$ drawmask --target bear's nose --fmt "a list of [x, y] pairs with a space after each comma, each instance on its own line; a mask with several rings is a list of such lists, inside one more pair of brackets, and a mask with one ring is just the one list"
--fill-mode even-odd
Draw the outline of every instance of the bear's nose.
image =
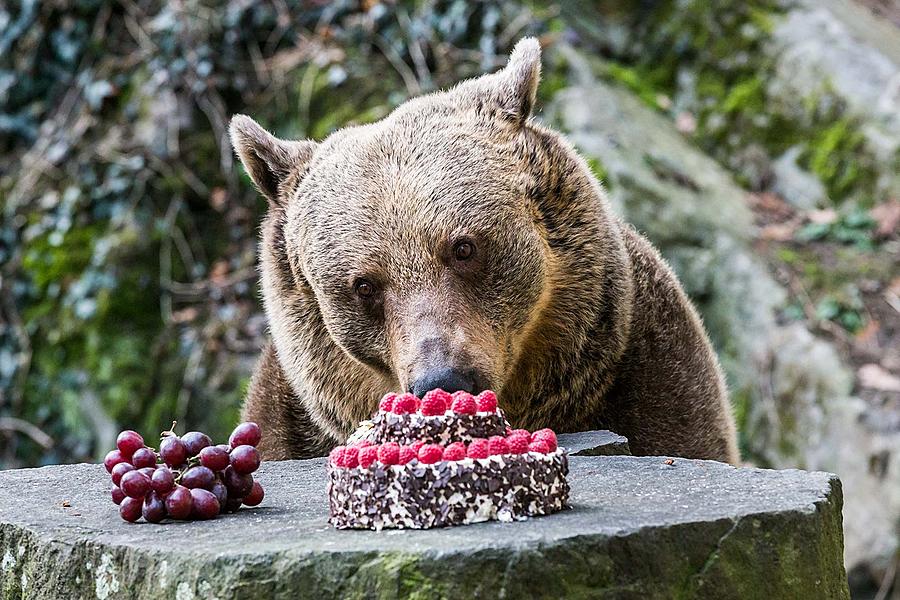
[[451, 393], [458, 391], [465, 391], [469, 393], [474, 393], [475, 389], [475, 383], [472, 377], [458, 370], [450, 368], [437, 368], [427, 370], [423, 375], [415, 380], [412, 384], [410, 390], [415, 395], [420, 398], [428, 391], [439, 388]]

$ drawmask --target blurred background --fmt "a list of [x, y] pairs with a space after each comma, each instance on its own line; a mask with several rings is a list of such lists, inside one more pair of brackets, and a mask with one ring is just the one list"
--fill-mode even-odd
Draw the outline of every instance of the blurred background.
[[15, 0], [0, 7], [0, 469], [95, 460], [113, 445], [118, 430], [132, 426], [151, 440], [173, 420], [221, 439], [231, 430], [267, 327], [260, 306], [256, 267], [257, 231], [266, 204], [253, 190], [227, 140], [227, 120], [236, 112], [248, 113], [282, 138], [321, 138], [344, 125], [379, 120], [405, 99], [502, 66], [513, 43], [524, 35], [539, 35], [546, 52], [536, 117], [568, 134], [605, 184], [616, 210], [653, 240], [673, 266], [701, 311], [727, 372], [744, 457], [750, 465], [835, 471], [843, 478], [847, 563], [854, 597], [896, 599], [900, 520], [900, 4], [893, 0], [617, 1], [547, 3], [434, 1], [429, 2], [190, 0]]

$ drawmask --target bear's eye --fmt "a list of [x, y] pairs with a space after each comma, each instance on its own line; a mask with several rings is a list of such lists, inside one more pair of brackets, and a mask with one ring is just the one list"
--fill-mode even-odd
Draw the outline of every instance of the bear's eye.
[[358, 279], [354, 284], [354, 289], [357, 295], [361, 297], [367, 299], [372, 297], [375, 292], [375, 288], [374, 284], [369, 281], [365, 279]]
[[456, 260], [461, 261], [467, 261], [475, 254], [475, 247], [473, 243], [467, 240], [456, 242], [453, 249]]

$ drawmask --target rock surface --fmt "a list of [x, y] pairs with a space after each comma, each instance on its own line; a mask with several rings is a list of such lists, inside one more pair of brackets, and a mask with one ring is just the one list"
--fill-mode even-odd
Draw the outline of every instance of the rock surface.
[[123, 523], [108, 496], [108, 478], [101, 465], [78, 465], [0, 472], [0, 597], [128, 599], [394, 597], [623, 597], [658, 598], [685, 597], [848, 598], [841, 553], [841, 484], [828, 473], [735, 468], [711, 461], [620, 456], [571, 458], [572, 511], [512, 524], [491, 523], [439, 530], [382, 532], [336, 531], [327, 525], [324, 464], [321, 460], [265, 463], [258, 475], [268, 491], [263, 505], [211, 521], [157, 525]]
[[595, 430], [582, 432], [562, 434], [558, 435], [558, 444], [568, 450], [571, 456], [603, 456], [630, 455], [631, 453], [627, 438], [607, 430]]

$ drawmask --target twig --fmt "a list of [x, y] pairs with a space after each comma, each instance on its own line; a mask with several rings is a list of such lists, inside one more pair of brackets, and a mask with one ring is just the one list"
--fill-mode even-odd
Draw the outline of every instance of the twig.
[[410, 95], [419, 95], [422, 90], [418, 80], [413, 72], [398, 53], [393, 49], [388, 41], [380, 34], [373, 38], [373, 42], [380, 50], [400, 75]]
[[46, 449], [53, 448], [54, 442], [51, 437], [36, 426], [24, 420], [13, 417], [0, 417], [0, 431], [9, 432], [17, 432], [27, 436]]

